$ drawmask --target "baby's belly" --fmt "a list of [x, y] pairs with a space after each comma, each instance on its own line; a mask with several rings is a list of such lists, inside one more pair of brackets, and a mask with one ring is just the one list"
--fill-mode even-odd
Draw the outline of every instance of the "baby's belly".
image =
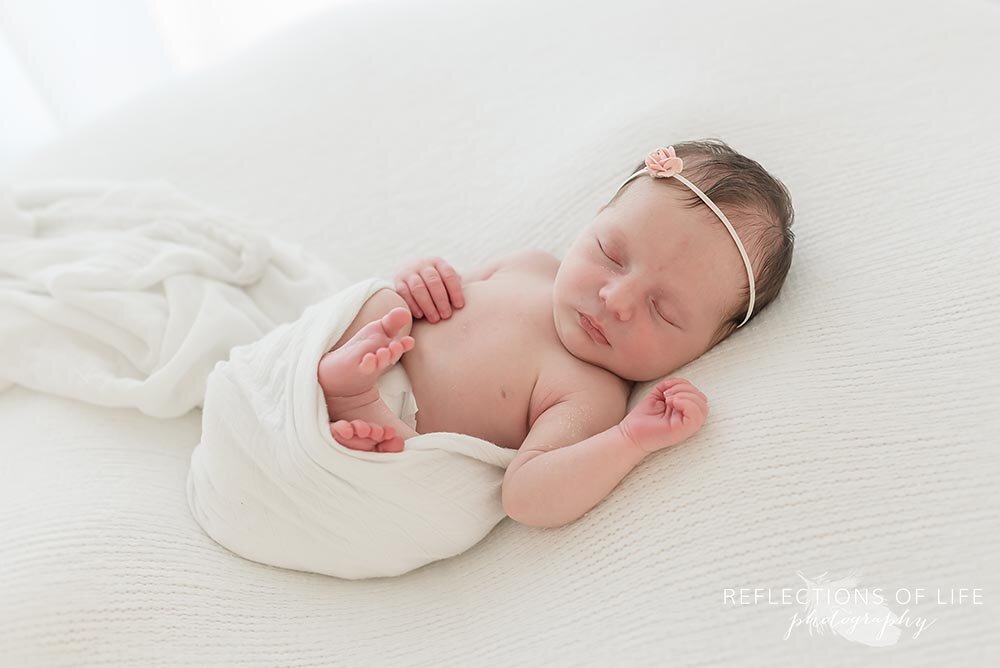
[[492, 298], [500, 295], [487, 290], [488, 282], [465, 285], [466, 306], [454, 312], [451, 318], [432, 324], [425, 319], [415, 320], [411, 333], [417, 344], [399, 360], [409, 377], [418, 406], [416, 431], [420, 433], [449, 432], [468, 434], [507, 448], [519, 449], [528, 432], [532, 391], [537, 378], [540, 358], [537, 331], [525, 305], [510, 304], [500, 309]]

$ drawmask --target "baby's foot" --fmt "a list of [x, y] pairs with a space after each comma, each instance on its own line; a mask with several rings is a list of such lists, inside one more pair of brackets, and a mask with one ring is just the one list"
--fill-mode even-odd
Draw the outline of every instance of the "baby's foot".
[[369, 395], [380, 375], [399, 360], [402, 355], [414, 347], [415, 341], [412, 336], [396, 338], [406, 325], [412, 321], [412, 315], [407, 308], [397, 306], [379, 320], [374, 320], [363, 327], [349, 340], [339, 347], [326, 353], [320, 360], [318, 368], [318, 379], [327, 400], [359, 398], [363, 395]]
[[383, 426], [363, 420], [338, 420], [330, 424], [331, 434], [337, 442], [351, 449], [379, 452], [401, 452], [404, 448], [404, 439], [396, 434], [392, 426]]

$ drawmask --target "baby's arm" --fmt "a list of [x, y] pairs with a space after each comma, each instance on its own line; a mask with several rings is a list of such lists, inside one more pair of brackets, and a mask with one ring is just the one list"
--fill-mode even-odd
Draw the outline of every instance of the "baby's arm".
[[535, 527], [557, 527], [575, 521], [603, 500], [618, 484], [648, 453], [635, 446], [621, 430], [619, 424], [626, 407], [625, 397], [612, 401], [605, 391], [583, 390], [552, 406], [537, 417], [517, 455], [507, 469], [502, 486], [502, 501], [504, 510], [513, 520]]
[[[708, 413], [707, 397], [685, 378], [661, 380], [621, 421], [615, 423], [625, 410], [626, 399], [611, 400], [605, 392], [588, 389], [578, 391], [544, 411], [535, 421], [520, 451], [508, 468], [503, 481], [502, 498], [504, 511], [516, 521], [537, 527], [557, 527], [576, 520], [600, 502], [648, 454], [678, 444], [695, 434], [703, 425]], [[595, 435], [580, 440], [581, 433]]]

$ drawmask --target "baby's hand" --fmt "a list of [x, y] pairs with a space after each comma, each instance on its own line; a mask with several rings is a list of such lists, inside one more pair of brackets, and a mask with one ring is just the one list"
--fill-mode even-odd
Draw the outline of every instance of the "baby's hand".
[[675, 445], [687, 439], [699, 430], [704, 423], [708, 413], [707, 397], [686, 379], [670, 379], [659, 382], [653, 389], [619, 424], [621, 431], [637, 447], [649, 453]]
[[464, 297], [462, 293], [461, 279], [451, 265], [438, 257], [429, 257], [415, 260], [396, 272], [394, 279], [397, 293], [405, 300], [414, 318], [426, 317], [432, 323], [451, 317], [453, 305], [456, 309], [464, 307]]

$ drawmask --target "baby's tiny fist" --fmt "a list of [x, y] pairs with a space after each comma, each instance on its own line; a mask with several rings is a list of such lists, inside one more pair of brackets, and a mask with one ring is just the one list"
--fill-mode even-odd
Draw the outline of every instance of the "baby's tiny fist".
[[694, 434], [703, 426], [708, 414], [707, 398], [692, 384], [684, 379], [669, 379], [661, 382], [619, 423], [623, 434], [639, 448], [650, 453], [680, 443]]

